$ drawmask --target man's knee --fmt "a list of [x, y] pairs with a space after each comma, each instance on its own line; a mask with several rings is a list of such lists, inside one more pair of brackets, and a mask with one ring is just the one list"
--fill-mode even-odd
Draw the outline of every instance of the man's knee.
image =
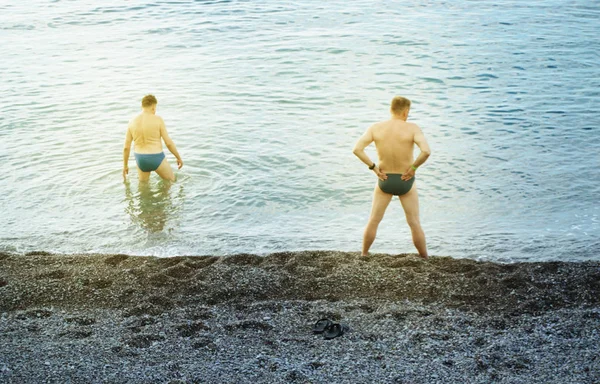
[[369, 220], [369, 224], [376, 225], [377, 225], [382, 221], [383, 217], [381, 216], [370, 216]]
[[420, 223], [419, 216], [408, 216], [407, 215], [406, 220], [408, 224], [411, 228], [418, 228], [420, 227]]

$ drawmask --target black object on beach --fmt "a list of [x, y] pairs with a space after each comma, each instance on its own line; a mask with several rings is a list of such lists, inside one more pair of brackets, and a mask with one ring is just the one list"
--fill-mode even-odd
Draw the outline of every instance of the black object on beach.
[[324, 332], [326, 328], [333, 324], [331, 320], [324, 318], [319, 320], [318, 320], [313, 327], [313, 333], [318, 334], [320, 334]]
[[328, 340], [342, 335], [349, 330], [349, 327], [344, 324], [335, 323], [331, 324], [327, 327], [326, 328], [323, 333], [324, 334], [324, 338]]

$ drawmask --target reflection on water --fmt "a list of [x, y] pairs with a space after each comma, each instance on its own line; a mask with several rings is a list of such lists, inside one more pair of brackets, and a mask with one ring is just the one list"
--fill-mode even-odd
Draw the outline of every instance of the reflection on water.
[[[600, 246], [600, 146], [598, 102], [600, 83], [598, 24], [600, 1], [387, 1], [250, 1], [222, 2], [119, 0], [54, 2], [37, 0], [0, 3], [0, 160], [9, 171], [0, 176], [0, 251], [97, 252], [163, 256], [277, 252], [320, 249], [358, 251], [371, 204], [374, 176], [350, 151], [369, 124], [388, 117], [389, 100], [397, 93], [414, 102], [409, 119], [422, 127], [434, 153], [418, 174], [422, 222], [432, 255], [518, 261], [597, 259]], [[190, 177], [167, 187], [153, 178], [150, 185], [138, 186], [131, 155], [131, 182], [124, 200], [121, 179], [122, 145], [127, 123], [139, 110], [140, 98], [148, 91], [159, 97], [159, 111], [186, 164], [178, 173]], [[401, 206], [397, 200], [387, 211], [372, 249], [376, 253], [415, 252]], [[376, 159], [372, 145], [366, 151]]]
[[[137, 193], [133, 192], [130, 182], [126, 181], [125, 188], [126, 212], [130, 215], [133, 223], [150, 232], [160, 232], [164, 230], [167, 223], [177, 217], [178, 205], [173, 203], [172, 193], [173, 183], [160, 181], [154, 185], [150, 182], [139, 182], [137, 188]], [[182, 197], [183, 188], [180, 184], [178, 187], [178, 197]]]

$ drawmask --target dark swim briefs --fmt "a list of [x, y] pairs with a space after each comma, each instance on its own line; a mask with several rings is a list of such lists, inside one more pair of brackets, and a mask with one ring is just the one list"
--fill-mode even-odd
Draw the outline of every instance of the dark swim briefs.
[[379, 179], [378, 183], [379, 187], [383, 192], [399, 196], [403, 195], [410, 191], [412, 187], [415, 180], [414, 176], [409, 180], [405, 181], [401, 179], [402, 174], [387, 174], [387, 179], [383, 180]]
[[152, 154], [142, 154], [134, 153], [135, 158], [138, 166], [141, 171], [146, 172], [154, 171], [160, 166], [162, 162], [165, 157], [164, 152]]

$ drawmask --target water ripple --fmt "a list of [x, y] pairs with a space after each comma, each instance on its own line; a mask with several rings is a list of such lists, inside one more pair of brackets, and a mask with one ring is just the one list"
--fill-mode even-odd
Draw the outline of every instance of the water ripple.
[[[105, 1], [101, 6], [91, 1], [46, 3], [37, 0], [0, 6], [2, 39], [0, 69], [0, 159], [11, 170], [1, 177], [0, 207], [9, 225], [0, 230], [0, 250], [24, 251], [39, 249], [62, 252], [122, 252], [165, 256], [179, 254], [221, 254], [301, 249], [359, 250], [362, 230], [369, 210], [375, 179], [350, 152], [357, 138], [372, 122], [386, 118], [389, 100], [396, 93], [413, 99], [411, 118], [422, 127], [435, 153], [418, 175], [423, 224], [435, 254], [498, 260], [589, 258], [600, 237], [598, 200], [600, 172], [597, 102], [599, 91], [597, 20], [600, 8], [590, 3], [551, 4], [506, 1], [406, 2], [381, 6], [368, 1], [319, 3], [304, 1], [288, 3], [212, 1]], [[159, 97], [159, 110], [186, 163], [169, 191], [154, 178], [148, 190], [139, 190], [134, 163], [130, 159], [129, 185], [121, 179], [121, 153], [126, 123], [137, 111], [140, 97], [150, 91]], [[414, 252], [398, 202], [391, 205], [374, 246], [377, 252]]]

